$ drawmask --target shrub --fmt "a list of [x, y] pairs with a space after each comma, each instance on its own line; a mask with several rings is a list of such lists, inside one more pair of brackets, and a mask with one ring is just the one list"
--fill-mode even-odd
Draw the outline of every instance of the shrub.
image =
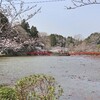
[[1, 86], [0, 89], [0, 100], [17, 100], [17, 96], [15, 90], [12, 88], [4, 86]]
[[44, 75], [39, 74], [37, 75], [32, 75], [28, 77], [23, 78], [18, 81], [16, 87], [17, 94], [19, 98], [19, 100], [27, 100], [25, 99], [30, 100], [56, 100], [56, 99], [58, 100], [61, 95], [62, 95], [63, 91], [63, 89], [58, 85], [57, 84], [54, 78], [51, 76]]
[[38, 74], [34, 75], [31, 75], [27, 77], [25, 77], [21, 79], [18, 81], [17, 81], [16, 85], [12, 88], [4, 85], [0, 85], [0, 100], [58, 100], [62, 94], [63, 92], [63, 90], [60, 85], [57, 84], [54, 77], [42, 74]]

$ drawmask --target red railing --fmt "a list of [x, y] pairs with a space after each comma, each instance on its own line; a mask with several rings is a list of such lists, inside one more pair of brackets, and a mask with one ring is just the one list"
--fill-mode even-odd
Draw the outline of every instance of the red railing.
[[36, 51], [32, 52], [28, 52], [27, 55], [46, 55], [50, 56], [51, 54], [51, 52], [45, 51]]
[[72, 52], [74, 53], [70, 53], [70, 55], [100, 55], [100, 52]]

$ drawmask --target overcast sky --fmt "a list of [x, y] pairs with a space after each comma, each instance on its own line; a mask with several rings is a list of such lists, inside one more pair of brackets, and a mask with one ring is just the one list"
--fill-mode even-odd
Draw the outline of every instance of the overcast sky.
[[[83, 37], [86, 37], [90, 35], [91, 33], [96, 32], [100, 32], [100, 5], [95, 5], [87, 6], [80, 8], [79, 8], [72, 10], [68, 10], [64, 7], [67, 5], [70, 6], [68, 1], [70, 1], [71, 0], [66, 0], [64, 1], [55, 2], [45, 3], [37, 3], [38, 7], [42, 7], [41, 12], [42, 13], [40, 13], [35, 16], [30, 20], [29, 21], [30, 25], [32, 25], [36, 26], [39, 32], [45, 32], [49, 34], [53, 33], [56, 34], [60, 34], [66, 37], [69, 36], [74, 36], [78, 34], [82, 34]], [[44, 0], [38, 0], [39, 1], [46, 1]], [[31, 4], [28, 5], [34, 5], [35, 3]], [[26, 3], [27, 1], [27, 0], [24, 0]], [[28, 2], [30, 1], [32, 1], [32, 0], [29, 0], [28, 1]], [[36, 0], [34, 0], [33, 1], [34, 1], [38, 1]]]

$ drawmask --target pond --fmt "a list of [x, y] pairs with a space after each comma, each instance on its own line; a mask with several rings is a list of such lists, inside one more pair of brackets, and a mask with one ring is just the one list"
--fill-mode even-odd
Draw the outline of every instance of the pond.
[[64, 91], [64, 93], [62, 97], [61, 96], [61, 100], [100, 100], [100, 58], [96, 58], [84, 56], [31, 56], [29, 57], [1, 57], [0, 60], [0, 84], [4, 83], [5, 84], [14, 85], [17, 80], [23, 77], [34, 74], [41, 73], [51, 75], [55, 78], [58, 83], [59, 84], [63, 87]]

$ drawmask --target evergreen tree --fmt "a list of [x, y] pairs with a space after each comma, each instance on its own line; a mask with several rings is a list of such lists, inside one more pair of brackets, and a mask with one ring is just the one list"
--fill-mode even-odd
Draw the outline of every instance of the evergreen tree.
[[7, 18], [4, 14], [0, 13], [0, 31], [1, 33], [7, 30], [8, 24], [9, 22]]
[[56, 41], [56, 36], [53, 34], [51, 34], [50, 37], [51, 42], [51, 46], [56, 46], [57, 40]]
[[36, 27], [32, 26], [30, 30], [30, 35], [35, 38], [39, 37], [38, 36], [38, 31]]
[[1, 13], [0, 14], [0, 24], [3, 24], [8, 23], [8, 19]]
[[28, 23], [28, 22], [25, 21], [25, 19], [23, 19], [21, 24], [22, 28], [26, 30], [26, 32], [30, 33], [28, 32], [30, 32], [30, 27]]

